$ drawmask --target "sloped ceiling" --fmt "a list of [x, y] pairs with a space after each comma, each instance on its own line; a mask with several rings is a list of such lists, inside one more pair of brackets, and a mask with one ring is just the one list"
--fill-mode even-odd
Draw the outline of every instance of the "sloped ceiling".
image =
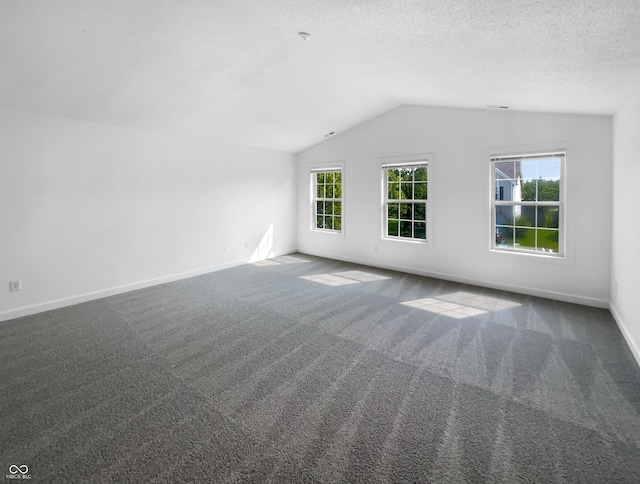
[[[402, 104], [484, 108], [488, 104], [507, 105], [516, 110], [613, 114], [631, 90], [640, 84], [640, 0], [631, 0], [217, 0], [0, 0], [0, 107], [148, 129], [196, 133], [241, 144], [295, 152], [322, 141], [325, 133], [344, 130]], [[297, 34], [300, 30], [312, 34], [305, 42]]]

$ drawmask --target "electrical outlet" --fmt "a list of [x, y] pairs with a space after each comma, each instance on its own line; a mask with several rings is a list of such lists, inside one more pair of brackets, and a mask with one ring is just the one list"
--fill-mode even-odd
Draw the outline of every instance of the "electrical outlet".
[[10, 281], [9, 284], [10, 291], [20, 291], [22, 288], [21, 284], [21, 280], [17, 280], [13, 281]]

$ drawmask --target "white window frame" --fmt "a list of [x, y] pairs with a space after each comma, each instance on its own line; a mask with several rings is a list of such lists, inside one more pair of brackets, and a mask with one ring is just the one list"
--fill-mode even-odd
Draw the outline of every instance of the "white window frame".
[[[432, 181], [433, 177], [432, 166], [433, 156], [428, 154], [417, 154], [419, 155], [398, 156], [381, 158], [380, 169], [381, 167], [381, 236], [383, 240], [395, 241], [427, 245], [431, 245], [433, 238], [433, 224], [432, 205], [431, 201], [433, 193], [432, 188]], [[419, 166], [425, 166], [427, 169], [427, 198], [424, 202], [426, 219], [425, 221], [426, 239], [421, 238], [396, 236], [388, 235], [388, 207], [389, 203], [401, 203], [396, 199], [388, 199], [388, 170], [401, 168], [405, 167], [410, 168], [415, 168]], [[415, 230], [415, 222], [422, 222], [412, 217], [412, 229]], [[416, 203], [413, 199], [410, 203]]]
[[[544, 150], [505, 154], [490, 155], [490, 169], [491, 228], [490, 249], [495, 252], [515, 254], [559, 260], [566, 259], [566, 175], [567, 149], [559, 150]], [[559, 201], [542, 201], [496, 200], [497, 186], [495, 164], [499, 162], [541, 160], [550, 158], [560, 158]], [[502, 247], [497, 242], [497, 231], [500, 225], [496, 219], [496, 207], [503, 206], [515, 206], [517, 205], [524, 207], [557, 207], [559, 220], [558, 227], [558, 252], [547, 251], [534, 248]], [[536, 227], [537, 221], [532, 228], [541, 229], [550, 229], [545, 227]], [[536, 246], [537, 244], [537, 229], [536, 231]], [[536, 210], [536, 215], [536, 219], [539, 211]], [[530, 228], [524, 226], [521, 228]]]
[[[309, 168], [310, 174], [310, 192], [311, 196], [310, 225], [312, 231], [330, 234], [344, 234], [344, 198], [345, 182], [344, 168], [343, 164], [329, 164], [327, 165], [313, 166]], [[340, 223], [341, 227], [337, 230], [335, 229], [321, 228], [317, 227], [317, 202], [338, 202], [341, 204]], [[327, 173], [329, 172], [339, 172], [341, 175], [341, 195], [339, 198], [334, 196], [330, 197], [318, 197], [317, 186], [317, 173]], [[335, 217], [335, 214], [330, 215]]]

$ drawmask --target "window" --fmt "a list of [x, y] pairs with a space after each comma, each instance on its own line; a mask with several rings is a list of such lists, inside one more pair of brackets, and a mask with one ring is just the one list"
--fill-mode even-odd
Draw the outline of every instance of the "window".
[[563, 256], [563, 189], [562, 185], [565, 156], [564, 152], [547, 153], [507, 156], [491, 156], [492, 174], [492, 249], [559, 256]]
[[342, 168], [330, 168], [326, 169], [312, 170], [312, 175], [314, 199], [314, 229], [327, 231], [338, 232], [342, 231]]
[[416, 162], [387, 165], [383, 164], [384, 188], [384, 236], [389, 238], [427, 241], [427, 214], [428, 192], [428, 165], [426, 160]]

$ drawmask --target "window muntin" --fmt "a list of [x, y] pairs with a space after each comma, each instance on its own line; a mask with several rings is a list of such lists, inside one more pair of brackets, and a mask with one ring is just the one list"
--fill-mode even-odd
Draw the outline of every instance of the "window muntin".
[[384, 236], [389, 238], [422, 241], [427, 241], [427, 214], [428, 192], [428, 165], [426, 161], [407, 164], [393, 165], [383, 165], [384, 179]]
[[492, 156], [492, 182], [494, 194], [492, 202], [492, 249], [528, 253], [535, 253], [554, 256], [563, 256], [563, 175], [565, 152], [514, 156]]
[[317, 230], [336, 232], [342, 232], [342, 169], [338, 168], [329, 168], [331, 169], [312, 170], [312, 174], [314, 194], [313, 209], [314, 215], [313, 228]]

